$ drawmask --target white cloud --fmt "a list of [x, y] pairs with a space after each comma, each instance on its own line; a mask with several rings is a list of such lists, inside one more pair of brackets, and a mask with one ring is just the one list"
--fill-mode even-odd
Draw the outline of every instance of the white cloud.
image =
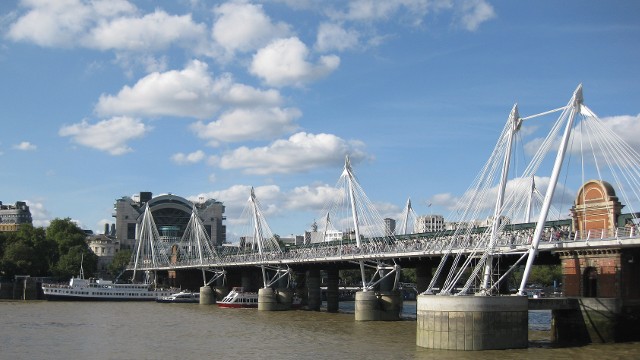
[[24, 141], [14, 146], [13, 148], [17, 150], [26, 151], [33, 151], [37, 149], [37, 146], [27, 141]]
[[413, 19], [412, 23], [419, 24], [424, 16], [430, 12], [452, 7], [451, 1], [413, 0], [389, 0], [385, 1], [367, 0], [356, 0], [348, 2], [347, 9], [341, 11], [335, 10], [330, 12], [330, 16], [335, 19], [368, 22], [386, 20], [394, 17], [396, 18], [409, 17]]
[[265, 45], [274, 39], [288, 36], [291, 32], [289, 26], [283, 22], [275, 23], [265, 14], [261, 5], [247, 3], [240, 1], [232, 1], [221, 5], [214, 8], [214, 13], [217, 17], [212, 27], [212, 37], [216, 43], [224, 49], [225, 53], [224, 57], [229, 58], [236, 52], [249, 52], [259, 48]]
[[171, 156], [171, 160], [175, 163], [180, 165], [191, 164], [197, 163], [204, 159], [205, 154], [202, 150], [198, 150], [188, 154], [181, 153], [177, 153]]
[[281, 102], [281, 98], [277, 90], [269, 90], [263, 91], [246, 85], [234, 83], [231, 75], [225, 74], [218, 78], [213, 78], [207, 71], [208, 67], [206, 63], [194, 59], [182, 70], [173, 70], [161, 73], [155, 72], [148, 75], [139, 80], [132, 87], [126, 86], [121, 89], [117, 95], [101, 95], [96, 108], [97, 113], [103, 115], [122, 115], [120, 114], [147, 116], [169, 116], [192, 117], [200, 119], [213, 116], [223, 105], [244, 106], [274, 105]]
[[[634, 116], [630, 115], [626, 115], [607, 117], [595, 119], [593, 118], [586, 118], [576, 119], [576, 123], [581, 120], [583, 125], [576, 126], [572, 131], [572, 137], [569, 150], [572, 154], [582, 154], [588, 159], [593, 159], [594, 153], [599, 161], [603, 161], [605, 152], [616, 153], [618, 151], [611, 149], [611, 145], [618, 142], [610, 138], [608, 132], [614, 134], [638, 153], [640, 152], [640, 114]], [[544, 141], [543, 137], [539, 136], [527, 141], [524, 145], [524, 150], [527, 155], [532, 155], [536, 153]], [[557, 138], [550, 151], [556, 152], [561, 139]], [[611, 159], [612, 163], [622, 158], [620, 157]]]
[[[444, 193], [435, 195], [429, 199], [429, 202], [436, 206], [440, 206], [451, 211], [456, 211], [451, 216], [460, 216], [471, 202], [478, 210], [478, 217], [474, 220], [485, 220], [492, 216], [498, 191], [498, 185], [496, 185], [488, 190], [486, 196], [476, 197], [472, 190], [461, 196], [457, 196], [450, 193]], [[557, 211], [564, 218], [568, 214], [563, 212], [571, 206], [575, 197], [574, 192], [567, 188], [564, 184], [558, 183], [555, 191], [550, 214], [557, 216]], [[508, 181], [505, 192], [507, 200], [511, 197], [522, 200], [529, 198], [531, 178], [515, 178]], [[537, 190], [544, 196], [549, 185], [550, 178], [535, 176], [535, 183]], [[515, 222], [523, 222], [523, 218], [514, 218], [524, 216], [524, 208], [517, 208], [517, 214], [505, 214]], [[535, 217], [540, 209], [541, 202], [537, 202], [532, 205]], [[526, 201], [520, 201], [520, 205], [526, 206]], [[452, 218], [446, 221], [460, 220]]]
[[496, 16], [495, 12], [492, 6], [483, 0], [467, 0], [462, 2], [462, 5], [460, 11], [460, 20], [461, 24], [466, 30], [473, 31], [477, 30], [480, 25]]
[[81, 123], [71, 125], [62, 127], [59, 131], [59, 136], [71, 136], [73, 141], [81, 145], [107, 152], [112, 155], [121, 155], [133, 150], [126, 143], [130, 141], [142, 137], [151, 129], [138, 119], [123, 116], [121, 117], [114, 117], [108, 120], [104, 120], [92, 125], [83, 120]]
[[[599, 118], [600, 122], [603, 127], [619, 137], [626, 143], [638, 152], [640, 153], [640, 114], [634, 116], [630, 115], [625, 115]], [[574, 144], [580, 144], [580, 139], [574, 140]], [[590, 140], [584, 139], [585, 143]]]
[[[315, 185], [297, 187], [289, 191], [284, 191], [279, 187], [275, 185], [267, 185], [254, 187], [255, 194], [263, 209], [265, 215], [275, 216], [288, 213], [292, 211], [308, 211], [312, 213], [320, 214], [327, 203], [339, 196], [341, 190], [325, 184], [313, 184]], [[244, 222], [240, 217], [249, 199], [251, 186], [249, 185], [234, 185], [226, 189], [186, 197], [190, 200], [194, 201], [200, 198], [212, 198], [223, 202], [225, 206], [225, 213], [229, 225], [234, 225]]]
[[334, 50], [343, 51], [347, 49], [353, 48], [358, 45], [358, 41], [359, 35], [357, 31], [353, 30], [345, 30], [341, 25], [330, 23], [324, 23], [319, 26], [315, 47], [318, 51], [323, 52]]
[[202, 42], [206, 40], [206, 26], [193, 21], [190, 15], [171, 15], [162, 10], [157, 9], [151, 13], [140, 16], [136, 6], [124, 0], [61, 0], [57, 1], [23, 0], [20, 4], [28, 10], [11, 24], [8, 35], [11, 40], [30, 42], [47, 47], [72, 47], [79, 46], [92, 49], [140, 52], [162, 50], [174, 45], [196, 49], [202, 46]]
[[326, 204], [339, 197], [342, 190], [335, 187], [324, 184], [316, 184], [318, 185], [296, 187], [287, 196], [283, 206], [289, 210], [296, 210], [311, 211], [319, 213], [326, 208]]
[[366, 154], [362, 150], [363, 144], [358, 141], [347, 141], [331, 134], [310, 134], [301, 132], [293, 135], [288, 139], [275, 141], [270, 146], [254, 148], [242, 147], [225, 154], [221, 157], [216, 159], [215, 164], [223, 169], [243, 169], [245, 173], [262, 175], [278, 173], [284, 174], [288, 173], [305, 172], [323, 166], [340, 164], [344, 159], [345, 155], [349, 154], [352, 161], [356, 162], [365, 158]]
[[425, 0], [388, 0], [384, 1], [370, 0], [355, 0], [347, 3], [346, 8], [342, 9], [332, 9], [326, 10], [330, 18], [337, 21], [347, 21], [369, 23], [394, 19], [399, 22], [410, 24], [414, 26], [421, 26], [426, 16], [430, 14], [440, 14], [448, 11], [453, 13], [454, 18], [465, 30], [474, 31], [483, 23], [495, 17], [494, 8], [484, 0], [465, 0], [455, 1], [445, 0], [441, 1]]
[[170, 15], [163, 11], [157, 9], [155, 12], [139, 17], [125, 17], [114, 19], [108, 22], [100, 22], [83, 40], [86, 47], [95, 48], [102, 50], [114, 49], [138, 52], [143, 51], [153, 51], [167, 48], [173, 44], [184, 46], [192, 46], [203, 38], [206, 32], [204, 25], [194, 23], [190, 15]]
[[19, 17], [9, 28], [8, 37], [15, 41], [31, 42], [41, 46], [50, 47], [72, 47], [78, 45], [94, 24], [115, 17], [135, 13], [135, 6], [124, 0], [97, 0], [93, 1], [69, 0], [52, 1], [34, 0], [23, 0], [20, 5], [28, 10], [25, 14]]
[[[201, 193], [197, 195], [187, 197], [190, 201], [195, 201], [200, 198], [210, 199], [215, 199], [224, 203], [225, 207], [225, 214], [227, 217], [227, 223], [232, 225], [241, 221], [240, 216], [247, 203], [250, 196], [251, 185], [234, 185], [226, 189], [205, 193]], [[261, 204], [265, 215], [273, 215], [279, 211], [283, 195], [279, 187], [275, 185], [266, 185], [254, 187], [256, 197]]]
[[220, 116], [218, 120], [206, 124], [202, 122], [198, 122], [191, 125], [191, 129], [196, 133], [198, 137], [209, 140], [209, 144], [213, 146], [217, 146], [219, 142], [234, 142], [246, 140], [269, 140], [286, 133], [294, 131], [297, 127], [293, 122], [302, 115], [298, 109], [293, 108], [283, 109], [275, 108], [263, 108], [247, 109], [237, 108], [225, 113]]
[[251, 73], [261, 78], [268, 84], [274, 86], [286, 86], [288, 85], [301, 87], [305, 84], [326, 76], [335, 70], [340, 65], [340, 58], [335, 55], [321, 56], [316, 64], [312, 64], [307, 60], [309, 51], [305, 44], [296, 37], [291, 38], [275, 40], [265, 47], [259, 50], [254, 56], [250, 68]]
[[52, 217], [49, 211], [47, 210], [42, 202], [27, 200], [25, 201], [29, 207], [30, 212], [32, 217], [32, 222], [34, 227], [47, 227], [50, 223]]

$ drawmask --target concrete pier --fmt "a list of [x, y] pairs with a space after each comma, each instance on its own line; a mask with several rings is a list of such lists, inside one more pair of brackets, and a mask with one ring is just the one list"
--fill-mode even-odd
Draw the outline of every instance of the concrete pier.
[[322, 303], [321, 294], [320, 283], [321, 285], [320, 271], [317, 269], [312, 269], [307, 271], [306, 285], [307, 287], [307, 309], [310, 310], [319, 311]]
[[331, 312], [333, 313], [338, 312], [339, 308], [339, 273], [337, 268], [327, 269], [327, 288], [326, 292], [327, 308], [327, 312]]
[[492, 350], [526, 348], [528, 344], [528, 298], [523, 296], [451, 296], [419, 295], [417, 302], [417, 335], [416, 344], [422, 347], [434, 349], [459, 350]]
[[258, 310], [265, 311], [279, 311], [290, 310], [292, 307], [293, 297], [293, 293], [290, 289], [284, 288], [279, 288], [275, 289], [269, 288], [262, 288], [258, 290]]
[[375, 292], [373, 291], [358, 291], [355, 296], [355, 321], [395, 321], [400, 320], [400, 316], [403, 304], [403, 300], [401, 292], [397, 291]]
[[590, 343], [609, 343], [629, 341], [638, 341], [640, 337], [640, 325], [637, 320], [640, 313], [640, 306], [634, 306], [616, 298], [569, 298], [565, 301], [570, 305], [565, 308], [552, 310], [552, 340], [558, 344], [569, 345], [580, 345]]
[[277, 307], [277, 302], [276, 295], [275, 291], [271, 288], [260, 288], [258, 291], [258, 310], [263, 311], [274, 311], [278, 310]]
[[199, 303], [202, 305], [209, 305], [214, 304], [216, 303], [216, 299], [215, 294], [213, 290], [210, 286], [204, 286], [200, 287], [200, 296]]

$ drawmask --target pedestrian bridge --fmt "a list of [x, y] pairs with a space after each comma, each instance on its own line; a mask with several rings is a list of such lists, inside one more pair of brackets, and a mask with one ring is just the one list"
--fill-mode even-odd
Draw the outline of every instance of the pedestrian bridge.
[[[230, 247], [224, 249], [211, 258], [191, 258], [177, 259], [172, 263], [145, 267], [143, 263], [138, 269], [143, 270], [168, 270], [237, 267], [268, 265], [272, 266], [348, 262], [357, 262], [363, 260], [393, 260], [430, 257], [441, 257], [448, 254], [475, 255], [484, 244], [479, 233], [475, 238], [461, 238], [444, 233], [413, 234], [396, 236], [393, 242], [386, 243], [363, 241], [360, 247], [356, 246], [355, 241], [337, 241], [299, 246], [283, 247], [280, 251], [264, 252], [254, 251], [249, 248]], [[585, 232], [570, 232], [567, 226], [570, 221], [552, 222], [538, 246], [538, 252], [554, 252], [564, 250], [596, 250], [606, 248], [640, 247], [640, 237], [635, 228], [623, 227], [612, 230], [592, 230]], [[530, 250], [534, 223], [512, 225], [519, 230], [504, 231], [499, 238], [494, 249], [494, 255], [519, 255]], [[558, 223], [564, 225], [562, 230], [558, 229]]]
[[[638, 248], [640, 240], [636, 227], [640, 222], [640, 213], [633, 209], [640, 206], [640, 155], [615, 134], [584, 104], [581, 84], [565, 106], [535, 115], [520, 117], [517, 105], [513, 106], [506, 123], [488, 160], [469, 188], [452, 206], [452, 230], [410, 234], [415, 228], [415, 216], [409, 199], [397, 229], [391, 229], [366, 195], [356, 178], [348, 156], [332, 197], [318, 224], [314, 223], [313, 234], [303, 246], [284, 246], [271, 231], [252, 187], [244, 214], [246, 218], [235, 222], [245, 224], [246, 228], [233, 232], [241, 235], [233, 247], [213, 247], [195, 207], [182, 238], [169, 243], [160, 238], [148, 205], [139, 225], [139, 234], [130, 269], [134, 271], [203, 269], [203, 282], [208, 283], [204, 271], [240, 267], [262, 267], [263, 288], [272, 286], [267, 269], [279, 277], [291, 267], [308, 268], [315, 264], [329, 264], [341, 268], [355, 264], [359, 265], [364, 292], [370, 289], [394, 272], [398, 283], [400, 264], [414, 259], [433, 258], [440, 260], [426, 292], [431, 292], [440, 278], [445, 280], [438, 293], [446, 296], [462, 286], [462, 293], [468, 294], [474, 289], [480, 294], [491, 295], [515, 268], [526, 264], [519, 291], [523, 290], [537, 254], [599, 251], [605, 249]], [[517, 148], [535, 144], [537, 149], [523, 169], [518, 169]], [[576, 195], [567, 192], [568, 184], [559, 182], [562, 173], [565, 180], [572, 177], [582, 184]], [[547, 126], [536, 121], [556, 112], [561, 115]], [[518, 143], [522, 136], [534, 133], [539, 128], [545, 128], [531, 141]], [[508, 256], [511, 268], [505, 270], [499, 262]], [[561, 217], [567, 210], [555, 207], [570, 207], [570, 220]], [[366, 268], [377, 270], [369, 282]], [[579, 157], [578, 161], [564, 161], [566, 156]], [[566, 200], [569, 193], [575, 200], [570, 206]], [[329, 234], [340, 234], [341, 240], [333, 240]], [[636, 253], [625, 252], [626, 262]], [[522, 131], [532, 119], [535, 124]], [[566, 189], [556, 193], [556, 187]], [[568, 166], [578, 164], [577, 170]], [[621, 214], [624, 207], [629, 213]]]

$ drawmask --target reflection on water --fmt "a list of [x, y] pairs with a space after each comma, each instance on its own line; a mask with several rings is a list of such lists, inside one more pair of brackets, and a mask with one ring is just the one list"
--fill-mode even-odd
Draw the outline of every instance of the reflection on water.
[[89, 359], [225, 358], [237, 359], [359, 359], [364, 357], [398, 359], [547, 359], [634, 358], [640, 350], [640, 343], [593, 345], [571, 348], [552, 348], [548, 341], [550, 313], [542, 311], [530, 312], [530, 337], [534, 336], [528, 349], [497, 351], [467, 352], [428, 350], [416, 346], [415, 302], [405, 303], [403, 322], [354, 322], [353, 302], [341, 303], [341, 312], [336, 314], [306, 311], [264, 312], [253, 309], [221, 309], [215, 306], [201, 306], [197, 304], [121, 303], [99, 302], [86, 302], [0, 301], [0, 312], [3, 322], [0, 331], [2, 342], [1, 359]]

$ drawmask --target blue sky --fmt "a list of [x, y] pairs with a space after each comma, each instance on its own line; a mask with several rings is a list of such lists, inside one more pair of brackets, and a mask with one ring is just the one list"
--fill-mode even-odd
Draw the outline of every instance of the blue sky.
[[417, 213], [448, 213], [448, 201], [463, 194], [489, 155], [514, 103], [518, 102], [522, 116], [564, 106], [579, 83], [584, 85], [585, 103], [603, 119], [615, 118], [629, 123], [622, 136], [638, 149], [640, 102], [640, 3], [633, 1], [545, 1], [525, 2], [469, 0], [312, 1], [294, 0], [209, 2], [195, 0], [163, 1], [8, 0], [0, 2], [0, 202], [29, 201], [36, 226], [44, 226], [53, 218], [71, 217], [84, 228], [102, 231], [104, 222], [112, 223], [113, 200], [145, 191], [176, 194], [194, 200], [203, 195], [225, 202], [229, 225], [239, 216], [253, 186], [275, 234], [302, 234], [319, 216], [329, 190], [341, 174], [345, 155], [350, 154], [358, 180], [384, 217], [398, 217], [408, 197]]

